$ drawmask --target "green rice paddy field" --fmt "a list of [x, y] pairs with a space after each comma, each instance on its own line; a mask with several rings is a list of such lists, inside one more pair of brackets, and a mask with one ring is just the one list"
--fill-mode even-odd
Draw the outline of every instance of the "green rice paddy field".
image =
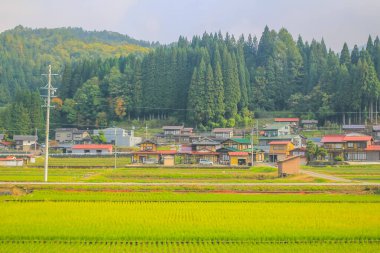
[[236, 193], [179, 193], [171, 191], [151, 192], [124, 192], [76, 190], [36, 189], [31, 193], [18, 196], [6, 195], [0, 196], [0, 252], [255, 252], [380, 252], [380, 195], [374, 194], [357, 195], [341, 194], [258, 194]]

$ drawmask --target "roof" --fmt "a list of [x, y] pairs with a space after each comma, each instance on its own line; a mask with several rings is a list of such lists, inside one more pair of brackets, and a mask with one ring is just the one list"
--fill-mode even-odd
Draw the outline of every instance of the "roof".
[[268, 144], [273, 145], [286, 145], [292, 142], [290, 141], [273, 141]]
[[373, 139], [372, 136], [369, 136], [366, 135], [362, 136], [346, 136], [344, 137], [344, 141], [369, 141]]
[[82, 134], [89, 131], [85, 130], [73, 130], [73, 134]]
[[318, 120], [301, 120], [301, 123], [304, 124], [318, 124]]
[[[253, 150], [253, 152], [264, 152], [264, 150], [260, 148], [256, 147], [254, 147]], [[252, 149], [251, 148], [247, 148], [249, 149], [245, 149], [241, 151], [251, 153], [252, 151]]]
[[343, 124], [342, 129], [364, 129], [367, 127], [364, 125], [344, 125]]
[[233, 132], [233, 128], [214, 128], [212, 131], [212, 132], [217, 133], [232, 132]]
[[181, 130], [186, 131], [193, 131], [193, 128], [184, 128]]
[[274, 121], [277, 122], [299, 122], [299, 118], [275, 118]]
[[225, 141], [231, 140], [238, 143], [243, 144], [251, 144], [251, 140], [242, 138], [230, 138], [232, 139], [228, 139]]
[[264, 130], [277, 130], [283, 127], [287, 126], [289, 125], [285, 122], [276, 122], [271, 124], [270, 124], [265, 127]]
[[23, 140], [28, 141], [33, 141], [38, 140], [38, 136], [32, 135], [14, 135], [13, 138], [13, 140], [17, 141], [20, 140], [25, 141]]
[[73, 144], [72, 149], [112, 149], [113, 147], [113, 145], [109, 144], [76, 144], [78, 145], [74, 145]]
[[4, 146], [7, 146], [12, 144], [12, 142], [5, 141], [1, 141], [0, 144]]
[[158, 144], [154, 141], [148, 139], [146, 140], [141, 142], [135, 145], [140, 146], [141, 144], [148, 143], [149, 143], [157, 145]]
[[192, 145], [219, 145], [220, 143], [221, 142], [214, 141], [208, 138], [204, 138], [198, 141], [193, 141]]
[[215, 151], [220, 152], [236, 152], [240, 151], [239, 149], [231, 147], [225, 147], [221, 148]]
[[0, 161], [21, 161], [24, 159], [20, 158], [17, 158], [13, 156], [9, 156], [5, 158], [0, 158]]
[[291, 157], [287, 157], [286, 159], [279, 161], [278, 162], [278, 163], [282, 163], [286, 162], [290, 160], [296, 159], [300, 159], [300, 156], [289, 156]]
[[365, 150], [366, 151], [380, 151], [380, 145], [370, 145], [372, 146], [368, 146]]
[[343, 135], [326, 135], [324, 136], [323, 136], [320, 142], [323, 143], [341, 143], [345, 142], [344, 139], [345, 136]]
[[167, 155], [171, 154], [172, 155], [177, 153], [177, 151], [175, 150], [163, 150], [159, 151], [156, 151], [160, 154], [163, 155]]
[[184, 126], [163, 126], [162, 129], [165, 130], [180, 130], [184, 128]]
[[75, 128], [56, 128], [55, 130], [56, 132], [61, 131], [61, 132], [66, 131], [64, 132], [69, 131], [76, 131], [79, 129]]
[[297, 137], [304, 138], [305, 138], [304, 136], [300, 135], [279, 135], [281, 136], [277, 136], [269, 137], [263, 136], [259, 137], [259, 140], [292, 140], [292, 139]]
[[248, 152], [228, 152], [228, 155], [231, 156], [248, 156]]

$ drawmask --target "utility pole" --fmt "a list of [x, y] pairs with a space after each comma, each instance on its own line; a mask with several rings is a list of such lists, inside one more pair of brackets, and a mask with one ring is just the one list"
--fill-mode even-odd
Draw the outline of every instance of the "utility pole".
[[147, 130], [148, 128], [146, 123], [145, 130], [145, 140], [147, 140]]
[[253, 139], [254, 129], [252, 126], [251, 137], [251, 166], [253, 166], [253, 156], [254, 158], [253, 151]]
[[37, 131], [38, 131], [36, 127], [35, 130], [35, 138], [34, 149], [35, 155], [36, 153], [37, 139]]
[[114, 125], [114, 169], [116, 169], [117, 165], [117, 160], [116, 145], [116, 139], [117, 137], [116, 132], [116, 128]]
[[44, 87], [40, 88], [42, 89], [46, 89], [47, 91], [47, 95], [43, 95], [44, 98], [45, 96], [45, 104], [42, 106], [47, 108], [46, 113], [46, 119], [45, 136], [46, 134], [45, 141], [45, 152], [44, 171], [44, 181], [47, 182], [48, 180], [48, 159], [49, 153], [48, 155], [49, 149], [49, 136], [50, 116], [51, 101], [51, 97], [55, 97], [54, 94], [56, 92], [56, 88], [53, 88], [51, 84], [51, 76], [54, 75], [59, 75], [57, 74], [52, 74], [51, 71], [51, 65], [48, 66], [49, 70], [48, 74], [42, 74], [48, 76], [48, 84]]

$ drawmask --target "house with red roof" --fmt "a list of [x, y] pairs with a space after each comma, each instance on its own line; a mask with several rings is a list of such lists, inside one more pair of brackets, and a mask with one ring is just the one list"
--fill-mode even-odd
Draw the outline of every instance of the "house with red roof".
[[300, 119], [298, 118], [275, 118], [274, 120], [275, 122], [288, 123], [290, 125], [297, 127], [299, 126]]
[[342, 157], [346, 161], [362, 161], [367, 160], [367, 154], [369, 149], [368, 148], [372, 146], [373, 142], [373, 137], [364, 134], [352, 133], [353, 134], [339, 135], [327, 135], [322, 138], [321, 142], [323, 146], [327, 151], [329, 160], [333, 160], [337, 157]]
[[71, 153], [76, 154], [95, 155], [101, 155], [112, 154], [113, 146], [114, 145], [108, 144], [76, 144], [78, 145], [73, 145], [71, 148]]

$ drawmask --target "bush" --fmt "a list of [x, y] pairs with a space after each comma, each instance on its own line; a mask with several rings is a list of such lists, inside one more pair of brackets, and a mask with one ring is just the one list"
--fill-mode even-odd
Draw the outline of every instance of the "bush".
[[340, 156], [336, 156], [335, 158], [334, 156], [334, 161], [339, 162], [343, 161], [343, 158]]

